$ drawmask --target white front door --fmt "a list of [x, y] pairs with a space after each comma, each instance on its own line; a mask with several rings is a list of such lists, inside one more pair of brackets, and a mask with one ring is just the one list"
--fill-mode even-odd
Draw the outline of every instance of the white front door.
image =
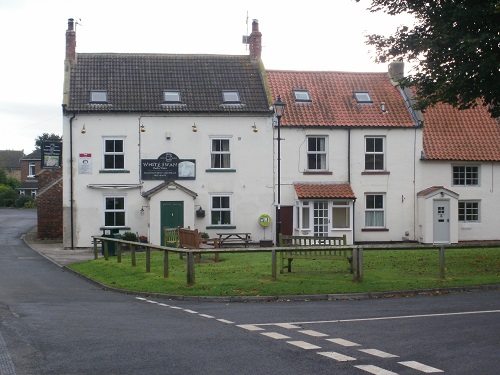
[[450, 202], [447, 200], [434, 200], [433, 205], [433, 243], [450, 243]]
[[314, 203], [314, 237], [324, 237], [328, 236], [328, 226], [329, 222], [328, 215], [328, 202], [319, 201]]

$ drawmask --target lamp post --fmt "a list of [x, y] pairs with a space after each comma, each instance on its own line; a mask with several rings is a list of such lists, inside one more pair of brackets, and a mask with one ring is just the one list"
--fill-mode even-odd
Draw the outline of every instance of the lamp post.
[[279, 246], [279, 236], [281, 232], [281, 213], [280, 209], [281, 183], [281, 155], [280, 148], [281, 138], [280, 136], [281, 118], [283, 115], [286, 104], [282, 101], [280, 96], [278, 96], [277, 101], [273, 104], [275, 116], [277, 117], [277, 180], [277, 211], [276, 234], [276, 246]]

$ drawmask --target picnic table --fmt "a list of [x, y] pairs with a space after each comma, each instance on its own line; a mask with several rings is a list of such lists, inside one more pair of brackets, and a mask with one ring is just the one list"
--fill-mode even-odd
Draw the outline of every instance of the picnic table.
[[240, 233], [231, 232], [233, 233], [216, 233], [219, 237], [219, 245], [221, 248], [225, 244], [233, 244], [242, 245], [242, 244], [246, 247], [251, 241], [251, 233], [244, 233], [238, 232]]

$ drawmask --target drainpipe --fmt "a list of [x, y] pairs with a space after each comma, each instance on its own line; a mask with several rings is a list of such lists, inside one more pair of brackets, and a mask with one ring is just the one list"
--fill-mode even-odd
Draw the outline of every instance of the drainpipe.
[[71, 249], [74, 250], [74, 217], [73, 213], [74, 209], [73, 200], [74, 202], [73, 195], [74, 195], [73, 188], [73, 130], [72, 126], [73, 120], [76, 116], [76, 112], [73, 112], [73, 116], [70, 119], [70, 148], [70, 227], [71, 245]]
[[[351, 183], [351, 130], [352, 129], [348, 128], [348, 156], [347, 160], [348, 166], [348, 180], [349, 186]], [[352, 234], [353, 244], [355, 244], [355, 199], [353, 200], [352, 211], [352, 223], [353, 221]]]

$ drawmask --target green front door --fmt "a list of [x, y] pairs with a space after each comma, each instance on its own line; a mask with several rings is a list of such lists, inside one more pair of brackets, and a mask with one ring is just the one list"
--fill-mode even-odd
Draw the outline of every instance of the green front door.
[[184, 226], [184, 218], [183, 201], [161, 201], [161, 215], [160, 219], [161, 223], [161, 245], [163, 246], [165, 242], [163, 228], [175, 228]]

